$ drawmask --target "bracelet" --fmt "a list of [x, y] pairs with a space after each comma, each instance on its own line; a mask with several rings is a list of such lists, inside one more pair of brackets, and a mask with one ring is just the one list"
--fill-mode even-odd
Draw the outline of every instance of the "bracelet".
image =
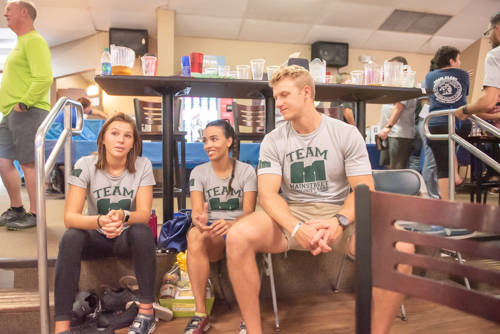
[[299, 222], [295, 227], [291, 235], [293, 238], [297, 232], [299, 228], [303, 223], [304, 222]]
[[99, 215], [97, 219], [97, 224], [100, 229], [102, 229], [102, 227], [99, 222], [99, 220], [102, 215]]
[[466, 115], [468, 114], [467, 109], [465, 104], [462, 108], [463, 110], [463, 114]]

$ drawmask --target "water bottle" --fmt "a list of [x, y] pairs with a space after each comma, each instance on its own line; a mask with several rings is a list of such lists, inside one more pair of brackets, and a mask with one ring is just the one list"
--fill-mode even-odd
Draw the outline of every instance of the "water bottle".
[[158, 231], [157, 222], [156, 209], [152, 209], [150, 218], [148, 224], [149, 227], [151, 228], [155, 245], [157, 245], [158, 237]]
[[109, 48], [105, 48], [103, 53], [101, 57], [101, 75], [111, 75], [111, 57], [109, 53]]

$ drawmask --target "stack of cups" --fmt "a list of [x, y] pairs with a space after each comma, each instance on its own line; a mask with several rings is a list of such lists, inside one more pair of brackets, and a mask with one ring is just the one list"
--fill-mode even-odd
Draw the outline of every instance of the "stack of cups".
[[253, 80], [263, 80], [264, 68], [264, 66], [265, 60], [261, 59], [254, 59], [250, 61], [251, 63], [252, 72]]
[[184, 56], [182, 57], [181, 57], [182, 75], [182, 76], [189, 77], [191, 76], [190, 69], [190, 57], [188, 56]]

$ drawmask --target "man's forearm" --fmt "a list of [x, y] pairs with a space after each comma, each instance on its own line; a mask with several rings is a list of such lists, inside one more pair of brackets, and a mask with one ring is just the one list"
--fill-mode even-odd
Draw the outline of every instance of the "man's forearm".
[[404, 105], [398, 106], [400, 105], [396, 104], [392, 111], [390, 116], [388, 122], [390, 125], [394, 126], [399, 119], [401, 115], [403, 108], [404, 110]]
[[260, 199], [260, 204], [267, 214], [282, 227], [291, 233], [299, 221], [298, 219], [294, 217], [290, 210], [288, 205], [284, 199], [276, 193], [277, 194], [268, 194], [264, 196], [259, 195]]

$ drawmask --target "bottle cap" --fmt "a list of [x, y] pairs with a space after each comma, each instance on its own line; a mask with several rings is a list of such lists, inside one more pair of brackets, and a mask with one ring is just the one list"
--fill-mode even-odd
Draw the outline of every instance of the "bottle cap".
[[154, 207], [151, 211], [152, 214], [156, 214], [156, 210]]
[[109, 48], [104, 48], [105, 53], [106, 52], [109, 52]]

